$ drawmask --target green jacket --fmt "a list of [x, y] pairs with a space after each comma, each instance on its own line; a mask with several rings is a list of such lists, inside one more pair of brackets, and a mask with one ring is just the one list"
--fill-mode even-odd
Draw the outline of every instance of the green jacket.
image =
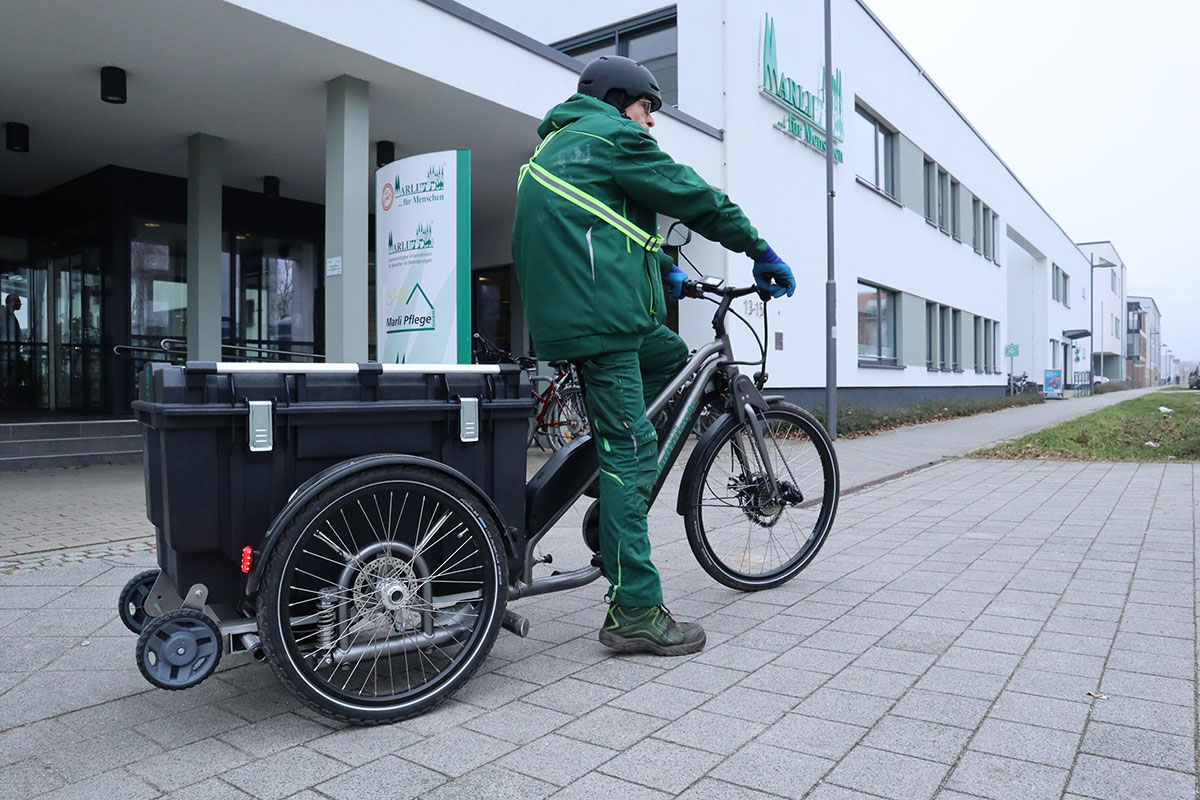
[[[538, 357], [549, 360], [586, 358], [602, 353], [637, 349], [643, 336], [665, 320], [662, 278], [673, 262], [664, 252], [641, 248], [618, 229], [525, 175], [518, 188], [512, 245], [512, 251], [527, 318]], [[578, 93], [549, 111], [537, 131], [542, 138], [561, 130], [538, 154], [535, 162], [560, 179], [590, 195], [649, 233], [656, 232], [656, 213], [680, 219], [694, 231], [734, 251], [756, 257], [768, 248], [740, 208], [688, 167], [675, 162], [639, 124], [622, 117], [612, 105]]]

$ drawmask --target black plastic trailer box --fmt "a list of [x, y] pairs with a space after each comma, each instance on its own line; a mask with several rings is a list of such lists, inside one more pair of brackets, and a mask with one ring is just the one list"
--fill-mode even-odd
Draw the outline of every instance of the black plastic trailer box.
[[233, 602], [243, 597], [246, 582], [240, 566], [243, 547], [258, 549], [269, 527], [297, 488], [316, 474], [348, 459], [380, 453], [407, 454], [437, 460], [461, 472], [495, 503], [512, 536], [524, 526], [526, 426], [534, 408], [527, 373], [513, 365], [252, 364], [189, 362], [186, 366], [148, 365], [134, 413], [143, 424], [147, 513], [156, 530], [159, 566], [181, 592], [198, 582], [208, 586], [208, 603]]

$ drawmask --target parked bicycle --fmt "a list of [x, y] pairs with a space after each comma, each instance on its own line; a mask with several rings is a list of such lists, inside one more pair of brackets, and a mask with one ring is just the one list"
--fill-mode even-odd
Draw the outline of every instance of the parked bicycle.
[[[400, 452], [356, 455], [318, 472], [288, 494], [258, 493], [248, 510], [274, 516], [260, 541], [241, 550], [240, 568], [231, 550], [202, 549], [190, 539], [173, 548], [159, 529], [159, 560], [165, 569], [136, 576], [121, 593], [122, 621], [139, 634], [137, 663], [150, 682], [165, 688], [187, 689], [211, 674], [226, 642], [236, 638], [257, 657], [265, 659], [296, 696], [325, 715], [356, 724], [382, 724], [422, 714], [450, 696], [483, 664], [501, 627], [524, 637], [530, 622], [505, 607], [510, 600], [580, 587], [603, 576], [601, 563], [534, 577], [540, 541], [599, 477], [595, 440], [583, 434], [554, 454], [525, 487], [523, 514], [500, 511], [523, 507], [518, 499], [489, 496], [480, 486], [496, 477], [495, 465], [484, 464], [476, 477], [425, 456]], [[713, 341], [701, 347], [647, 409], [649, 419], [661, 419], [654, 502], [703, 407], [720, 412], [688, 457], [675, 500], [692, 552], [710, 577], [742, 592], [769, 589], [792, 579], [813, 561], [832, 528], [838, 503], [839, 470], [832, 442], [814, 416], [777, 396], [765, 395], [767, 314], [763, 318], [759, 359], [735, 359], [726, 320], [733, 301], [762, 291], [708, 279], [684, 282], [684, 293], [716, 303]], [[407, 387], [415, 415], [432, 415], [431, 436], [417, 436], [421, 447], [440, 440], [465, 468], [489, 454], [466, 446], [479, 431], [470, 396], [445, 401], [457, 410], [459, 438], [446, 437], [444, 420], [427, 394], [480, 383], [510, 386], [512, 366], [451, 366], [436, 374], [399, 383], [416, 365], [201, 364], [157, 367], [155, 384], [200, 403], [223, 401], [235, 376], [245, 388], [249, 372], [286, 373], [280, 385], [307, 393], [296, 372], [322, 385], [333, 371], [357, 372], [366, 401], [335, 404], [346, 414], [379, 416], [372, 404]], [[180, 404], [134, 403], [153, 435], [210, 454], [230, 453], [228, 429], [170, 428]], [[155, 480], [164, 493], [148, 493], [152, 521], [209, 485]], [[274, 477], [268, 451], [239, 457], [244, 473]], [[583, 536], [593, 552], [598, 551], [598, 503], [584, 515]], [[504, 474], [524, 474], [523, 451], [504, 455]], [[289, 423], [279, 463], [297, 454], [288, 443], [302, 432]], [[275, 401], [265, 400], [248, 409], [251, 423], [241, 436], [260, 431], [252, 421]], [[691, 233], [672, 228], [667, 243], [685, 244]], [[516, 400], [494, 400], [492, 414], [508, 413]], [[184, 569], [197, 580], [175, 585]], [[739, 371], [744, 365], [759, 366], [753, 377]], [[157, 466], [174, 469], [181, 458]]]
[[530, 421], [528, 445], [546, 446], [554, 452], [590, 431], [590, 424], [577, 374], [573, 366], [567, 361], [550, 361], [549, 366], [556, 371], [553, 377], [537, 374], [538, 360], [530, 356], [511, 353], [477, 333], [473, 337], [473, 354], [475, 363], [496, 363], [517, 364], [527, 371], [537, 405], [537, 411]]
[[1042, 385], [1028, 379], [1028, 374], [1023, 371], [1019, 376], [1009, 373], [1006, 393], [1009, 397], [1018, 394], [1028, 394], [1041, 393], [1043, 389]]

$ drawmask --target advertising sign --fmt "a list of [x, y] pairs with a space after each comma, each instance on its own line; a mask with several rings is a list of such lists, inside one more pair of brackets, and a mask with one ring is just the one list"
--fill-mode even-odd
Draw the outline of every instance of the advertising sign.
[[462, 150], [423, 154], [394, 161], [376, 172], [376, 356], [381, 363], [422, 363], [437, 364], [470, 363], [470, 151]]
[[1060, 369], [1044, 371], [1044, 393], [1047, 398], [1052, 398], [1063, 399], [1063, 371]]

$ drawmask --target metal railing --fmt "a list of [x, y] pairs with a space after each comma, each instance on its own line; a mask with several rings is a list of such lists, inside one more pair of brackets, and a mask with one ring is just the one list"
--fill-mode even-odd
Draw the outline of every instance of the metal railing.
[[[262, 358], [266, 356], [287, 357], [288, 360], [302, 358], [314, 361], [325, 361], [325, 355], [319, 353], [289, 350], [271, 347], [222, 344], [222, 361], [242, 361], [247, 362], [284, 360], [280, 358]], [[175, 363], [181, 363], [186, 360], [187, 339], [168, 337], [160, 340], [158, 347], [121, 344], [113, 346], [113, 352], [118, 355], [129, 354], [148, 354], [148, 356], [134, 356], [140, 360], [160, 360]]]

